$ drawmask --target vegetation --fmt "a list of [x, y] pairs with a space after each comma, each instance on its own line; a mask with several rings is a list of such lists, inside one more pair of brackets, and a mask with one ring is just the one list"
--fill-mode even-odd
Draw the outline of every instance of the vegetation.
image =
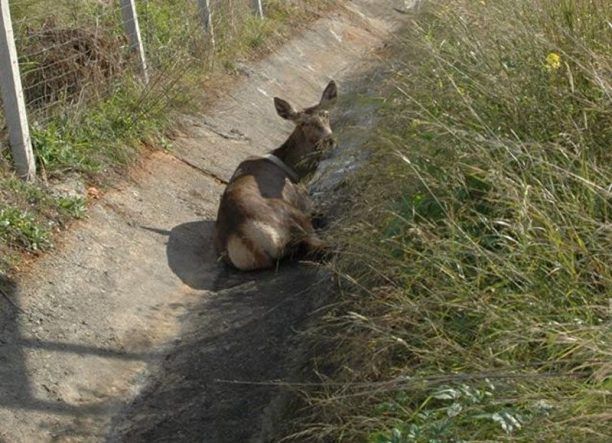
[[26, 183], [10, 175], [0, 177], [0, 270], [10, 269], [18, 265], [20, 256], [19, 252], [36, 253], [47, 250], [52, 247], [52, 233], [64, 227], [71, 219], [84, 217], [86, 201], [83, 197], [76, 195], [53, 195], [38, 185]]
[[291, 441], [368, 441], [375, 443], [469, 441], [611, 441], [610, 408], [611, 369], [610, 302], [612, 294], [611, 153], [612, 4], [603, 0], [453, 0], [428, 2], [403, 33], [397, 52], [403, 61], [391, 84], [394, 91], [384, 111], [381, 126], [371, 141], [372, 157], [353, 182], [349, 216], [330, 233], [340, 249], [333, 266], [340, 278], [341, 299], [309, 333], [320, 381], [306, 391], [304, 407], [295, 422]]
[[[172, 121], [172, 111], [180, 111], [225, 75], [236, 73], [236, 62], [259, 56], [292, 33], [297, 25], [317, 17], [320, 12], [335, 3], [329, 0], [311, 0], [304, 2], [273, 0], [267, 2], [265, 20], [253, 16], [249, 1], [219, 2], [214, 17], [216, 44], [214, 48], [203, 30], [196, 2], [152, 0], [138, 3], [142, 33], [151, 69], [151, 82], [144, 88], [128, 54], [119, 11], [114, 2], [87, 1], [77, 6], [71, 1], [54, 2], [53, 15], [49, 15], [48, 0], [11, 3], [30, 122], [33, 145], [40, 173], [39, 184], [21, 184], [13, 175], [8, 147], [0, 127], [0, 275], [16, 265], [20, 253], [35, 253], [52, 247], [52, 233], [74, 218], [84, 216], [88, 187], [100, 187], [118, 178], [116, 173], [138, 160], [144, 146], [171, 147], [163, 135]], [[75, 177], [81, 182], [81, 196], [55, 192], [53, 184]]]

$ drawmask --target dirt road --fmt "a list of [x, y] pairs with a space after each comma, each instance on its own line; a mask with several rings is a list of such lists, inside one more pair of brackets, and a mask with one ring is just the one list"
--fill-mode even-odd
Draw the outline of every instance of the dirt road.
[[[38, 261], [9, 294], [19, 309], [0, 298], [0, 442], [75, 441], [190, 441], [223, 442], [263, 441], [263, 413], [275, 394], [274, 388], [232, 383], [280, 379], [286, 375], [286, 360], [293, 332], [324, 297], [329, 277], [304, 264], [285, 265], [275, 272], [239, 275], [216, 264], [210, 239], [218, 200], [224, 187], [218, 178], [228, 178], [244, 156], [270, 151], [284, 139], [292, 128], [275, 115], [271, 97], [276, 95], [288, 98], [299, 106], [315, 103], [328, 79], [337, 79], [342, 93], [351, 89], [352, 82], [366, 84], [369, 56], [389, 38], [398, 20], [392, 1], [354, 0], [347, 7], [321, 19], [269, 57], [244, 69], [244, 79], [232, 90], [224, 91], [216, 104], [184, 118], [172, 152], [159, 152], [90, 210], [88, 218], [65, 236], [58, 251]], [[359, 126], [364, 122], [344, 104], [337, 112], [340, 127]]]

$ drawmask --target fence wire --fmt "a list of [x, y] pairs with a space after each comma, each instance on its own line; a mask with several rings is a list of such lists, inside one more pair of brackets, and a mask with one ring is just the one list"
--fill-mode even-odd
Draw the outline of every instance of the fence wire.
[[32, 123], [41, 123], [51, 116], [108, 94], [114, 81], [121, 78], [127, 67], [128, 43], [122, 28], [120, 5], [116, 2], [97, 0], [54, 0], [52, 8], [47, 0], [12, 0], [10, 4], [13, 20], [13, 26], [26, 105]]

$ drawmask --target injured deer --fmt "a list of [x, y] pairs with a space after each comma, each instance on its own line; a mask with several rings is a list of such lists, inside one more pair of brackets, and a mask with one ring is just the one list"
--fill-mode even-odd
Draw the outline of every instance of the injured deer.
[[316, 256], [326, 250], [326, 245], [315, 232], [312, 221], [314, 206], [305, 188], [299, 184], [300, 180], [315, 170], [326, 147], [331, 144], [332, 138], [328, 109], [334, 103], [337, 96], [337, 86], [332, 80], [324, 90], [319, 104], [298, 112], [285, 100], [274, 98], [274, 103], [279, 116], [295, 123], [295, 129], [286, 141], [278, 148], [263, 157], [250, 157], [240, 164], [231, 178], [221, 200], [215, 227], [214, 242], [217, 253], [226, 262], [243, 271], [250, 271], [272, 267], [280, 259], [301, 250], [308, 255]]

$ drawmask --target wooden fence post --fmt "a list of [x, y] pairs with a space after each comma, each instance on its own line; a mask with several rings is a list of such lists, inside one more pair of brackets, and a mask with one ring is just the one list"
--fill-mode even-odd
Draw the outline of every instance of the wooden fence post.
[[257, 15], [261, 18], [263, 19], [264, 18], [264, 14], [263, 9], [262, 0], [253, 0], [253, 6]]
[[36, 168], [31, 142], [25, 105], [13, 32], [8, 0], [0, 0], [0, 86], [5, 117], [9, 133], [9, 141], [14, 161], [14, 165], [18, 175], [28, 181], [35, 180]]
[[141, 73], [145, 84], [149, 84], [149, 76], [147, 63], [141, 36], [137, 13], [136, 9], [135, 0], [121, 0], [121, 10], [125, 29], [128, 35], [132, 50], [135, 50], [138, 54]]
[[198, 0], [198, 3], [203, 24], [205, 32], [209, 35], [211, 42], [212, 47], [214, 52], [215, 46], [214, 28], [212, 20], [212, 11], [210, 5], [210, 0]]

